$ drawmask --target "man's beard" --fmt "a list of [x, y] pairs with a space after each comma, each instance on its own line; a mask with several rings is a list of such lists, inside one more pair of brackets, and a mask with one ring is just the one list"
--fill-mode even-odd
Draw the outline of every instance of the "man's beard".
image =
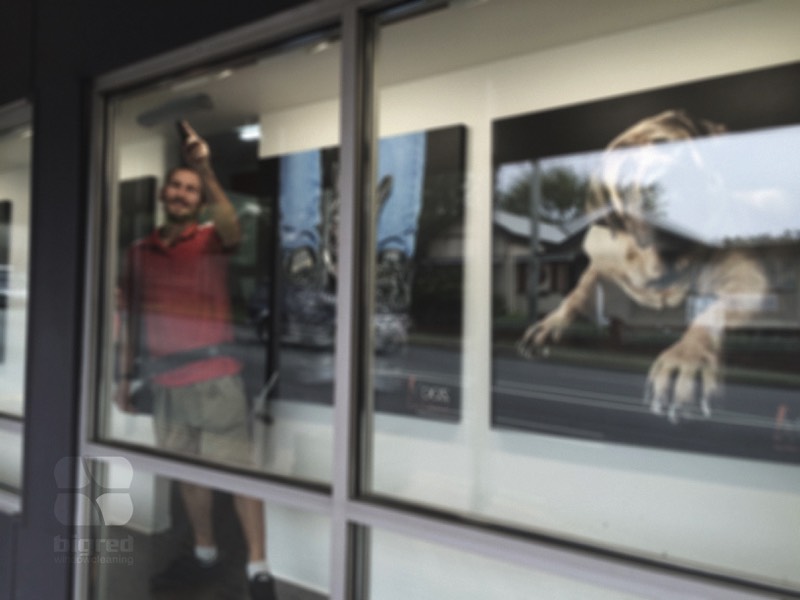
[[193, 211], [179, 214], [175, 214], [173, 211], [165, 210], [165, 219], [167, 223], [175, 225], [185, 225], [197, 221], [201, 212], [199, 206], [198, 209]]

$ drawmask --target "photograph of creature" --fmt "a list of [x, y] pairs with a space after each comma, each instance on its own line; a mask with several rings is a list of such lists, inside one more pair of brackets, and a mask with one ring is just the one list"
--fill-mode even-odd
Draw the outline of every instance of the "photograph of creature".
[[[377, 410], [449, 420], [460, 418], [460, 382], [461, 304], [463, 281], [463, 200], [465, 127], [456, 126], [384, 137], [378, 141], [376, 182], [372, 210], [375, 219], [374, 290], [371, 334], [373, 391]], [[273, 255], [280, 258], [274, 266], [275, 275], [263, 286], [263, 301], [276, 309], [262, 312], [264, 337], [277, 330], [276, 368], [279, 397], [325, 403], [332, 401], [337, 282], [340, 198], [338, 186], [339, 152], [336, 146], [286, 154], [262, 160], [260, 167], [267, 195], [277, 199], [278, 215]]]
[[[781, 89], [799, 77], [797, 65], [506, 119], [496, 124], [493, 420], [496, 425], [578, 437], [795, 462], [800, 458], [800, 405], [794, 361], [800, 346], [800, 179], [790, 160], [800, 152], [800, 114], [795, 93], [769, 101], [769, 112], [752, 86], [767, 78]], [[593, 114], [598, 123], [589, 134], [577, 132], [569, 144], [561, 136], [550, 153], [536, 132], [577, 131]], [[722, 101], [736, 90], [739, 101], [735, 109]], [[537, 141], [526, 148], [521, 130]]]

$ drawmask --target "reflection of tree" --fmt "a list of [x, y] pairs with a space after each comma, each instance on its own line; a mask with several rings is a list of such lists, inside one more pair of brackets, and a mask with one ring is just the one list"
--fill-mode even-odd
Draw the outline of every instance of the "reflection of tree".
[[[616, 192], [619, 197], [623, 199], [623, 203], [627, 210], [634, 214], [640, 214], [645, 217], [652, 218], [663, 218], [666, 214], [664, 203], [664, 191], [663, 186], [656, 182], [644, 186], [637, 184], [628, 184], [617, 188]], [[601, 205], [607, 202], [603, 200], [597, 204]]]
[[437, 237], [450, 228], [463, 222], [464, 209], [463, 194], [463, 182], [461, 173], [455, 172], [428, 176], [426, 180], [422, 205], [418, 221], [418, 227], [415, 253], [417, 257], [424, 258], [428, 256], [430, 247]]
[[415, 271], [412, 290], [411, 315], [415, 327], [426, 330], [449, 333], [458, 339], [461, 321], [463, 290], [463, 265], [461, 260], [446, 262], [431, 260], [431, 246], [454, 228], [463, 225], [464, 209], [463, 192], [463, 174], [458, 172], [427, 175], [425, 182], [423, 200], [418, 222], [415, 256]]
[[[544, 171], [542, 179], [542, 203], [540, 213], [541, 219], [546, 222], [562, 222], [571, 220], [584, 212], [589, 188], [589, 179], [579, 174], [567, 167], [554, 167]], [[526, 215], [530, 214], [531, 196], [531, 177], [521, 177], [505, 192], [500, 194], [498, 198], [498, 208], [517, 214]]]
[[663, 194], [662, 186], [657, 183], [653, 183], [646, 186], [637, 186], [641, 199], [641, 203], [643, 214], [654, 217], [661, 217], [665, 216], [665, 210], [661, 198]]
[[723, 240], [723, 247], [730, 247], [759, 246], [766, 246], [797, 243], [800, 239], [800, 230], [785, 229], [781, 234], [774, 234], [764, 233], [756, 235], [744, 236], [736, 236], [728, 237]]
[[[608, 204], [608, 199], [603, 197], [591, 198], [589, 194], [604, 194], [592, 189], [591, 179], [567, 167], [552, 167], [544, 171], [542, 178], [541, 206], [538, 217], [544, 222], [553, 223], [566, 223], [592, 209], [596, 209]], [[663, 191], [660, 185], [654, 182], [645, 186], [630, 183], [616, 191], [619, 196], [628, 199], [625, 206], [634, 207], [641, 207], [642, 214], [652, 218], [663, 216], [664, 209], [662, 201]], [[498, 192], [497, 203], [498, 208], [517, 214], [529, 216], [531, 203], [531, 177], [528, 175], [519, 177], [506, 192]]]

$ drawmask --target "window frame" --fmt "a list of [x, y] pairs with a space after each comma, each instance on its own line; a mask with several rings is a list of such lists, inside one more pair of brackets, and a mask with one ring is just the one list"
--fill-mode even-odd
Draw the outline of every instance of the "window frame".
[[[374, 139], [371, 81], [377, 16], [396, 8], [399, 3], [376, 0], [319, 0], [96, 78], [92, 89], [88, 188], [89, 200], [85, 272], [79, 440], [79, 456], [101, 460], [110, 455], [127, 459], [135, 470], [255, 496], [269, 503], [294, 507], [329, 516], [331, 525], [330, 570], [330, 597], [335, 600], [362, 599], [363, 581], [366, 576], [369, 529], [379, 528], [525, 567], [539, 569], [579, 581], [602, 584], [626, 594], [743, 599], [783, 591], [753, 583], [649, 561], [479, 521], [423, 509], [400, 502], [387, 502], [361, 494], [362, 462], [370, 459], [364, 451], [369, 428], [363, 413], [364, 373], [368, 371], [362, 362], [368, 334], [360, 308], [368, 303], [362, 281], [372, 275], [363, 249], [370, 237], [367, 203]], [[93, 438], [93, 424], [95, 420], [97, 363], [101, 330], [97, 317], [103, 283], [104, 201], [109, 168], [103, 152], [113, 146], [105, 112], [109, 97], [146, 83], [290, 39], [338, 23], [341, 33], [340, 145], [341, 173], [339, 182], [342, 201], [338, 255], [340, 260], [335, 351], [333, 474], [330, 489], [316, 489], [303, 484], [180, 460]], [[73, 598], [86, 598], [89, 582], [85, 568], [75, 565]], [[402, 5], [414, 11], [431, 9], [442, 3], [412, 2]], [[90, 507], [79, 500], [75, 518], [85, 515]]]

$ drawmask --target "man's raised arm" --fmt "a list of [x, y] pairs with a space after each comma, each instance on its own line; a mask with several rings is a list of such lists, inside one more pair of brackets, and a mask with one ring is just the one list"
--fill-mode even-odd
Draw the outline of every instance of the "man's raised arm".
[[210, 158], [210, 149], [208, 145], [197, 133], [186, 120], [181, 120], [180, 125], [186, 134], [183, 144], [183, 155], [187, 164], [197, 170], [202, 179], [208, 207], [212, 221], [225, 247], [235, 246], [240, 242], [241, 236], [240, 228], [235, 208], [227, 196], [214, 173]]

